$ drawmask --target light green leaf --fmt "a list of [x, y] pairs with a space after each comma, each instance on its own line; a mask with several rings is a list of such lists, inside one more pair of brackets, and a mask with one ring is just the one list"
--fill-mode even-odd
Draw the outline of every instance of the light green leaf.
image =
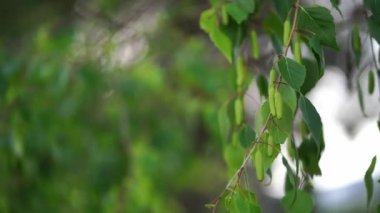
[[362, 50], [360, 34], [359, 29], [357, 25], [354, 25], [351, 32], [351, 43], [353, 51], [355, 55], [355, 62], [358, 67], [361, 59], [361, 48]]
[[302, 65], [291, 59], [286, 57], [284, 57], [279, 60], [278, 65], [281, 74], [284, 79], [288, 82], [290, 86], [297, 90], [301, 87], [304, 82], [306, 74], [306, 68]]
[[215, 10], [212, 8], [202, 12], [200, 19], [200, 25], [201, 29], [208, 33], [211, 40], [214, 44], [222, 53], [227, 59], [231, 64], [232, 58], [232, 51], [233, 45], [229, 37], [225, 34], [219, 28], [218, 20], [216, 14]]
[[304, 120], [309, 129], [311, 133], [312, 137], [316, 143], [319, 153], [321, 150], [321, 144], [323, 140], [322, 128], [322, 124], [321, 119], [317, 111], [313, 105], [305, 96], [301, 95], [299, 99], [299, 106], [301, 110]]
[[278, 89], [282, 97], [283, 102], [290, 108], [293, 113], [296, 109], [297, 105], [297, 98], [296, 93], [294, 89], [288, 85], [281, 84]]
[[226, 7], [227, 13], [239, 24], [241, 23], [248, 18], [249, 14], [249, 12], [248, 12], [239, 6], [237, 2], [233, 2], [226, 5]]
[[306, 8], [301, 7], [300, 10], [298, 22], [298, 28], [305, 31], [305, 32], [314, 33], [316, 37], [320, 40], [321, 44], [338, 50], [338, 46], [336, 40], [336, 34], [335, 27], [332, 15], [331, 15], [329, 10], [323, 7], [319, 6], [314, 6]]
[[375, 155], [372, 159], [371, 163], [366, 172], [364, 177], [365, 185], [367, 192], [367, 208], [369, 208], [372, 199], [373, 193], [373, 180], [372, 175], [374, 171], [374, 169], [376, 165], [376, 157]]
[[370, 32], [371, 37], [373, 37], [377, 42], [378, 43], [380, 44], [380, 22], [375, 20], [374, 16], [371, 16], [368, 20], [369, 34]]
[[312, 195], [308, 193], [300, 190], [297, 190], [297, 196], [295, 201], [293, 203], [294, 193], [296, 192], [290, 191], [286, 193], [286, 194], [281, 201], [281, 202], [285, 209], [285, 212], [290, 213], [308, 213], [312, 212], [313, 208], [313, 200]]

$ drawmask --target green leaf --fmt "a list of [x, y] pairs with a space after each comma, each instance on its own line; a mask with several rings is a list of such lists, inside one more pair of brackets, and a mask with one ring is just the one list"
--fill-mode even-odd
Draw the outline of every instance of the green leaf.
[[376, 21], [374, 17], [375, 16], [371, 16], [368, 20], [368, 21], [369, 32], [371, 36], [372, 37], [376, 40], [379, 45], [380, 43], [380, 21]]
[[252, 128], [245, 124], [242, 125], [244, 126], [240, 129], [239, 138], [240, 144], [245, 148], [249, 147], [249, 146], [256, 138], [256, 134], [254, 130]]
[[293, 203], [293, 196], [295, 192], [291, 191], [287, 192], [281, 201], [282, 205], [284, 206], [285, 212], [290, 213], [308, 213], [312, 212], [313, 208], [313, 200], [312, 195], [308, 193], [300, 190], [297, 190], [297, 196], [295, 201]]
[[266, 97], [268, 97], [268, 83], [266, 77], [264, 75], [260, 74], [256, 79], [257, 86], [259, 90], [260, 95]]
[[258, 213], [262, 212], [258, 204], [255, 194], [244, 189], [240, 188], [239, 188], [230, 195], [225, 198], [230, 198], [230, 202], [226, 202], [228, 210], [231, 212], [243, 212]]
[[239, 6], [237, 2], [233, 2], [226, 5], [226, 7], [227, 13], [239, 24], [241, 23], [248, 18], [249, 14], [248, 12]]
[[369, 94], [373, 94], [375, 86], [375, 75], [373, 71], [372, 70], [369, 72], [368, 79], [368, 92]]
[[274, 144], [281, 144], [285, 142], [286, 138], [288, 138], [292, 131], [294, 117], [294, 113], [293, 112], [288, 105], [283, 105], [283, 116], [280, 118], [282, 119], [274, 118], [270, 121], [268, 129], [271, 135], [272, 133], [273, 137]]
[[376, 21], [380, 22], [380, 0], [364, 0], [365, 6], [371, 10], [373, 17], [374, 15], [374, 20], [378, 20]]
[[297, 188], [297, 184], [298, 180], [296, 175], [295, 175], [288, 162], [286, 158], [284, 157], [282, 157], [282, 162], [285, 167], [286, 167], [287, 173], [287, 178], [288, 178], [291, 185], [291, 188], [294, 193], [293, 195], [293, 199], [292, 204], [294, 203], [297, 197], [297, 191], [293, 189], [295, 189]]
[[273, 0], [274, 4], [274, 5], [279, 16], [282, 20], [283, 21], [285, 21], [289, 12], [292, 7], [293, 9], [294, 1], [295, 0]]
[[295, 112], [297, 105], [297, 98], [296, 93], [294, 89], [288, 85], [280, 84], [279, 88], [278, 89], [282, 97], [283, 102], [290, 108], [292, 112]]
[[301, 7], [300, 10], [298, 22], [298, 28], [308, 33], [314, 33], [315, 35], [321, 43], [323, 45], [330, 47], [334, 49], [339, 49], [336, 40], [336, 35], [334, 22], [329, 10], [324, 7], [318, 6], [314, 6], [306, 8]]
[[303, 64], [305, 65], [306, 69], [306, 74], [305, 81], [301, 88], [301, 93], [304, 94], [308, 93], [316, 84], [319, 80], [320, 79], [320, 75], [317, 62], [313, 61], [309, 59], [303, 59]]
[[364, 177], [365, 185], [367, 192], [367, 208], [369, 208], [372, 199], [373, 193], [373, 181], [372, 174], [373, 174], [376, 163], [376, 157], [375, 155], [372, 159], [371, 163], [366, 172]]
[[342, 18], [343, 16], [343, 15], [340, 9], [339, 8], [340, 0], [330, 0], [331, 5], [332, 3], [333, 8], [337, 10], [341, 16]]
[[357, 83], [358, 96], [360, 108], [362, 112], [364, 117], [368, 117], [367, 116], [365, 112], [365, 108], [364, 101], [363, 93], [359, 79], [358, 78]]
[[322, 174], [319, 165], [320, 156], [321, 156], [317, 146], [313, 139], [305, 139], [301, 144], [298, 150], [299, 159], [301, 160], [303, 170], [308, 174], [312, 176], [316, 175], [320, 175]]
[[248, 13], [253, 13], [255, 9], [255, 1], [253, 0], [236, 0], [236, 2], [239, 6], [241, 8], [247, 12]]
[[284, 57], [279, 60], [278, 65], [281, 74], [284, 79], [288, 82], [290, 86], [297, 90], [301, 87], [304, 82], [306, 74], [306, 68], [302, 65], [291, 59], [286, 57]]
[[218, 21], [215, 10], [212, 8], [202, 12], [200, 19], [200, 25], [201, 29], [208, 33], [211, 40], [214, 44], [222, 53], [227, 59], [231, 64], [232, 58], [232, 52], [233, 44], [230, 39], [219, 27]]
[[351, 43], [353, 51], [354, 52], [356, 65], [359, 66], [359, 65], [361, 58], [361, 48], [362, 50], [361, 42], [360, 33], [357, 25], [354, 25], [351, 32]]
[[319, 69], [319, 78], [323, 76], [324, 72], [325, 63], [324, 54], [323, 50], [320, 45], [320, 42], [316, 36], [313, 36], [309, 39], [308, 44], [308, 45], [312, 52], [314, 56], [317, 61]]
[[290, 140], [292, 150], [293, 148], [294, 153], [294, 157], [296, 164], [296, 176], [298, 176], [299, 172], [299, 157], [297, 149], [293, 135], [291, 135]]
[[313, 105], [305, 96], [301, 95], [299, 99], [299, 106], [301, 110], [304, 120], [309, 129], [311, 133], [312, 137], [316, 143], [319, 153], [321, 150], [321, 141], [323, 141], [322, 126], [321, 118], [320, 117], [317, 111]]

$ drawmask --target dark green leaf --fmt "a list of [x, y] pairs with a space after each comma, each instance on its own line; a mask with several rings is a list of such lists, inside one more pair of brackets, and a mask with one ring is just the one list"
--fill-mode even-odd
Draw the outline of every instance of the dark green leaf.
[[312, 212], [313, 208], [313, 200], [312, 195], [308, 193], [300, 190], [297, 190], [297, 196], [295, 201], [293, 203], [294, 193], [293, 191], [288, 191], [282, 199], [281, 202], [285, 209], [285, 212], [290, 213], [308, 213]]
[[308, 46], [309, 46], [312, 52], [318, 63], [319, 71], [319, 78], [323, 76], [324, 72], [325, 63], [324, 54], [323, 50], [320, 45], [320, 42], [316, 36], [312, 36], [309, 40], [308, 42]]
[[248, 18], [249, 14], [249, 12], [248, 12], [242, 8], [241, 8], [237, 2], [233, 2], [226, 5], [226, 9], [228, 14], [239, 24], [241, 23]]
[[294, 193], [293, 196], [292, 205], [293, 205], [297, 197], [297, 190], [294, 189], [297, 189], [297, 185], [298, 181], [297, 177], [294, 173], [287, 160], [285, 157], [282, 157], [282, 162], [285, 167], [286, 167], [287, 173], [287, 177], [291, 186], [288, 188], [291, 188]]
[[210, 37], [210, 38], [214, 44], [222, 53], [227, 59], [230, 63], [232, 60], [232, 50], [233, 44], [230, 39], [219, 27], [219, 26], [215, 10], [213, 8], [203, 11], [200, 18], [200, 25], [201, 29], [208, 33]]
[[306, 8], [301, 7], [300, 10], [298, 24], [298, 28], [303, 30], [306, 32], [310, 32], [315, 33], [315, 36], [320, 40], [321, 44], [338, 50], [338, 46], [336, 40], [336, 35], [334, 22], [329, 10], [323, 7], [319, 6], [314, 6]]
[[239, 137], [240, 143], [242, 146], [242, 147], [246, 148], [255, 140], [256, 136], [256, 134], [254, 130], [250, 127], [245, 124], [243, 124], [243, 126], [240, 130]]
[[360, 108], [363, 114], [363, 116], [367, 117], [365, 116], [367, 116], [365, 112], [364, 100], [363, 93], [359, 79], [358, 78], [357, 83], [358, 96]]
[[369, 94], [373, 94], [375, 86], [375, 75], [373, 71], [372, 70], [369, 72], [368, 79], [368, 92]]
[[279, 16], [282, 20], [283, 21], [285, 21], [287, 17], [290, 10], [291, 9], [292, 9], [294, 4], [294, 0], [272, 0], [274, 1], [274, 5]]
[[342, 18], [343, 16], [343, 15], [340, 9], [339, 8], [340, 0], [330, 0], [330, 2], [334, 8], [335, 9], [338, 11], [341, 16]]
[[379, 22], [380, 22], [380, 0], [364, 0], [364, 2], [367, 8], [369, 8], [371, 10], [372, 14], [375, 17], [373, 18]]
[[266, 77], [260, 74], [257, 78], [256, 80], [257, 86], [259, 90], [261, 96], [268, 97], [268, 83]]
[[298, 154], [300, 159], [302, 163], [302, 167], [305, 172], [312, 176], [315, 175], [320, 175], [322, 174], [319, 166], [320, 155], [321, 156], [316, 144], [313, 140], [314, 139], [305, 139], [301, 144], [299, 148], [298, 149]]
[[371, 16], [368, 20], [369, 34], [370, 32], [371, 37], [372, 37], [376, 40], [379, 45], [380, 43], [380, 21], [376, 21], [374, 17], [375, 16]]
[[355, 55], [355, 61], [357, 66], [359, 66], [360, 61], [361, 57], [361, 51], [362, 47], [361, 46], [361, 42], [360, 33], [357, 25], [354, 25], [351, 32], [351, 43], [353, 51]]
[[299, 172], [299, 157], [297, 149], [293, 135], [291, 135], [289, 139], [290, 139], [291, 147], [293, 149], [295, 162], [296, 164], [296, 176], [298, 176]]
[[305, 81], [301, 88], [301, 93], [304, 94], [308, 93], [316, 84], [319, 80], [320, 78], [320, 74], [318, 68], [317, 62], [313, 61], [309, 59], [303, 59], [303, 63], [306, 68], [306, 74]]
[[317, 111], [313, 105], [306, 97], [301, 95], [299, 99], [299, 106], [301, 110], [304, 120], [308, 127], [317, 146], [319, 152], [320, 151], [321, 151], [322, 146], [321, 145], [321, 141], [323, 141], [322, 126], [322, 124], [321, 119]]
[[297, 90], [301, 87], [304, 82], [306, 74], [306, 68], [302, 65], [291, 59], [286, 57], [282, 57], [278, 63], [278, 65], [279, 69], [282, 76], [289, 84], [291, 86], [295, 89]]
[[371, 163], [366, 172], [364, 177], [365, 185], [367, 192], [367, 208], [369, 208], [372, 199], [373, 193], [373, 180], [372, 175], [374, 171], [374, 169], [376, 165], [376, 157], [375, 155], [372, 159]]

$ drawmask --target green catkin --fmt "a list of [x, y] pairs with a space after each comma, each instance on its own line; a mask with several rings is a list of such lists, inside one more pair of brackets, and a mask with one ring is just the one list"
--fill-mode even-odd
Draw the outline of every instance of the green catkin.
[[302, 63], [301, 47], [301, 43], [299, 35], [296, 35], [295, 37], [293, 49], [294, 53], [294, 57], [295, 59], [298, 63]]
[[267, 153], [269, 157], [272, 157], [274, 153], [274, 149], [273, 145], [274, 147], [274, 142], [273, 135], [269, 134], [268, 136], [267, 143], [268, 143], [267, 148]]
[[259, 59], [260, 53], [258, 38], [257, 34], [258, 33], [254, 30], [251, 31], [251, 35], [252, 51], [252, 55], [255, 60]]
[[264, 171], [263, 162], [263, 158], [262, 154], [260, 150], [257, 150], [255, 153], [254, 158], [254, 162], [256, 169], [256, 174], [257, 180], [261, 182], [262, 181], [264, 180]]
[[284, 29], [283, 40], [283, 44], [286, 45], [288, 41], [289, 37], [290, 30], [291, 24], [290, 26], [290, 21], [287, 19], [284, 23]]
[[268, 96], [270, 111], [273, 116], [276, 116], [275, 98], [274, 95], [275, 97], [275, 89], [273, 86], [269, 88], [269, 92]]
[[282, 118], [283, 110], [283, 106], [282, 97], [279, 91], [277, 90], [276, 89], [274, 96], [274, 103], [276, 112], [276, 116], [279, 120], [280, 119]]

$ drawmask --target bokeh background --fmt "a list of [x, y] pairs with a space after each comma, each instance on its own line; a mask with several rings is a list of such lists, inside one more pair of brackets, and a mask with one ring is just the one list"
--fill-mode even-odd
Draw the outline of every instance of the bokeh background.
[[[198, 21], [200, 13], [211, 5], [204, 0], [13, 0], [0, 2], [0, 212], [209, 212], [204, 206], [219, 194], [227, 182], [226, 168], [221, 149], [222, 140], [218, 124], [218, 109], [233, 96], [233, 71], [199, 27]], [[365, 208], [365, 193], [362, 179], [373, 155], [380, 152], [380, 139], [376, 125], [379, 109], [377, 96], [367, 97], [368, 118], [363, 118], [357, 101], [355, 88], [352, 84], [356, 71], [347, 69], [344, 62], [351, 59], [344, 54], [350, 51], [343, 48], [341, 53], [329, 53], [327, 62], [330, 67], [325, 78], [310, 95], [324, 121], [327, 157], [321, 160], [321, 167], [327, 178], [316, 181], [315, 203], [320, 212], [358, 212]], [[253, 185], [262, 202], [265, 212], [281, 212], [280, 202], [284, 175], [279, 168], [270, 187]], [[341, 8], [347, 18], [340, 21], [364, 21], [356, 16], [355, 8], [361, 1], [353, 1]], [[246, 101], [248, 116], [252, 117], [256, 103], [254, 84]], [[264, 63], [253, 66], [252, 72], [267, 73]], [[267, 47], [268, 40], [260, 36], [263, 47]], [[348, 33], [343, 30], [339, 38], [347, 38]], [[328, 0], [320, 3], [328, 5]]]

